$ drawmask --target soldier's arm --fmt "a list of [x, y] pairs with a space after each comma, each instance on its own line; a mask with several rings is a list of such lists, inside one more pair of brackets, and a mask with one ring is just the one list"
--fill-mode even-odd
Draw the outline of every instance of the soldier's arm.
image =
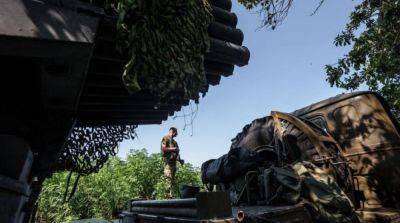
[[162, 146], [162, 151], [164, 152], [168, 152], [175, 151], [178, 149], [174, 147], [169, 147], [165, 141], [163, 139]]

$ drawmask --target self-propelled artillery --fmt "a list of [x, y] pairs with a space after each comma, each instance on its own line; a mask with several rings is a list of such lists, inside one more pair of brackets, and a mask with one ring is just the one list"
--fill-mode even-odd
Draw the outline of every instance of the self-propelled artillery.
[[193, 198], [164, 201], [131, 201], [128, 206], [128, 211], [123, 214], [123, 222], [209, 222], [400, 222], [400, 153], [399, 149], [400, 137], [399, 125], [383, 98], [379, 94], [371, 92], [357, 92], [335, 96], [290, 113], [273, 112], [268, 116], [257, 119], [244, 127], [242, 132], [233, 139], [229, 152], [222, 157], [205, 162], [202, 167], [202, 179], [210, 192], [200, 193]]

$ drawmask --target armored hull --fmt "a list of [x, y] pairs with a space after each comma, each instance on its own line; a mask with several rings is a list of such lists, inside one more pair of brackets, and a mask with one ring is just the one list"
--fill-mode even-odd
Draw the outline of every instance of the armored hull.
[[[234, 138], [230, 152], [218, 159], [205, 162], [202, 168], [202, 175], [204, 183], [229, 197], [229, 202], [208, 201], [196, 208], [209, 208], [216, 204], [232, 208], [231, 215], [211, 216], [199, 216], [195, 213], [175, 211], [169, 212], [157, 211], [156, 205], [150, 209], [131, 209], [130, 213], [138, 219], [145, 219], [146, 213], [151, 215], [151, 222], [162, 222], [173, 216], [177, 222], [207, 222], [213, 219], [219, 222], [378, 222], [400, 222], [399, 197], [400, 158], [399, 143], [399, 125], [383, 98], [374, 92], [358, 92], [349, 94], [343, 94], [311, 105], [290, 113], [272, 112], [270, 116], [257, 119], [247, 126]], [[254, 161], [256, 154], [262, 153], [266, 162]], [[243, 168], [248, 171], [243, 173]]]

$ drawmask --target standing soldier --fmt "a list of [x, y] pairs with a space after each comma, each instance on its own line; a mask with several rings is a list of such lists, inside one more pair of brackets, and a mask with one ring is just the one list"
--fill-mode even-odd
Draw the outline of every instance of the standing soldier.
[[174, 139], [178, 134], [177, 130], [175, 127], [171, 127], [169, 130], [168, 134], [162, 138], [161, 145], [161, 151], [164, 163], [164, 174], [166, 181], [166, 188], [168, 192], [168, 196], [169, 198], [173, 198], [173, 187], [176, 170], [176, 162], [179, 161], [182, 165], [184, 161], [180, 159], [179, 152], [179, 148], [177, 143]]

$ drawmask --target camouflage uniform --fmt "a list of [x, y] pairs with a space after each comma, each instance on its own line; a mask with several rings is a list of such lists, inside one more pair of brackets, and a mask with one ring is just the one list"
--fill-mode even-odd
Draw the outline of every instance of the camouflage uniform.
[[[163, 152], [161, 147], [161, 152], [163, 157], [164, 165], [164, 175], [166, 182], [166, 189], [168, 192], [168, 197], [171, 198], [173, 197], [173, 187], [176, 170], [176, 163], [178, 154], [175, 152]], [[178, 147], [177, 143], [172, 137], [168, 136], [164, 136], [161, 142], [161, 146], [164, 144], [167, 148], [174, 147]]]

